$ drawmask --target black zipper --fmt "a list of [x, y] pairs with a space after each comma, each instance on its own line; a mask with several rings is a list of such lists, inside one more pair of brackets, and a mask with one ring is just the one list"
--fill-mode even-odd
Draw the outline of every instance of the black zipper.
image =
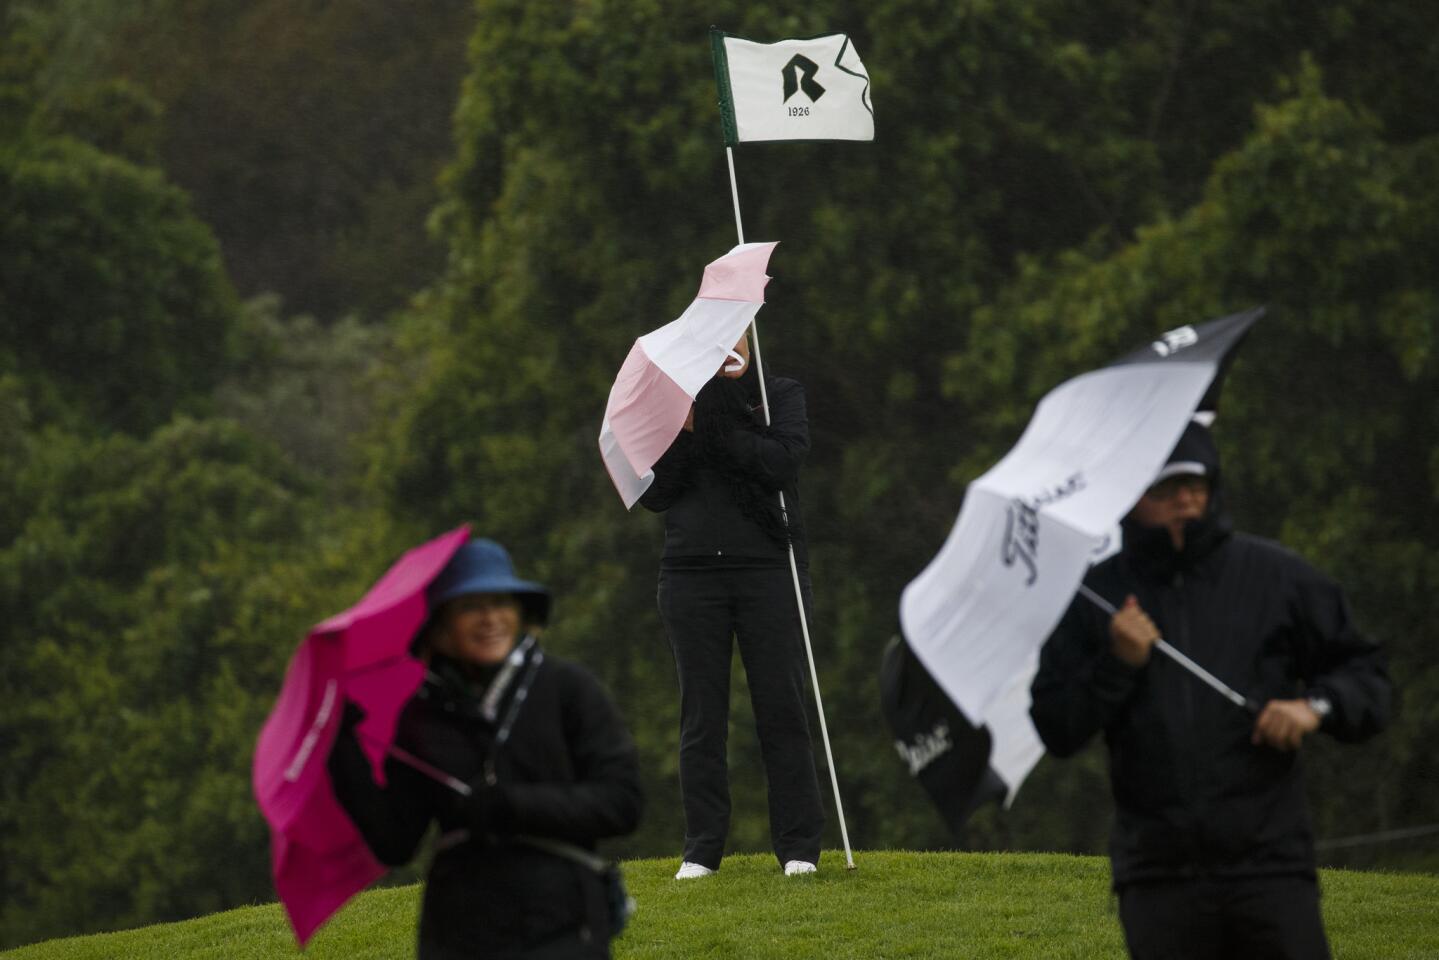
[[[1194, 824], [1194, 831], [1189, 859], [1191, 863], [1200, 863], [1202, 850], [1205, 845], [1203, 818], [1199, 814], [1201, 785], [1199, 747], [1201, 742], [1195, 710], [1194, 685], [1177, 665], [1171, 665], [1179, 683], [1185, 731], [1188, 788], [1185, 795]], [[1192, 657], [1191, 633], [1184, 591], [1184, 574], [1176, 570], [1173, 581], [1178, 615], [1175, 620], [1176, 634], [1172, 641], [1180, 651]]]

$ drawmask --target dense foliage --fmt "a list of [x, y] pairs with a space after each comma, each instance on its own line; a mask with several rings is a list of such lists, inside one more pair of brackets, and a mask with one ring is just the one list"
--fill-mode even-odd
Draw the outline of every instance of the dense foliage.
[[377, 318], [403, 303], [443, 261], [443, 248], [426, 237], [425, 219], [436, 200], [435, 177], [451, 151], [450, 121], [464, 65], [463, 48], [472, 20], [470, 0], [430, 0], [421, 8], [372, 0], [335, 0], [311, 5], [279, 0], [237, 3], [230, 0], [135, 4], [102, 62], [151, 89], [168, 114], [157, 153], [224, 244], [230, 274], [244, 295], [278, 292], [292, 308], [331, 320], [350, 312]]
[[[860, 847], [952, 844], [892, 752], [878, 712], [875, 671], [904, 587], [941, 545], [968, 482], [1011, 445], [1045, 390], [1174, 326], [1262, 303], [1271, 306], [1232, 371], [1218, 430], [1239, 525], [1293, 546], [1347, 585], [1362, 624], [1387, 643], [1403, 699], [1393, 730], [1361, 750], [1317, 742], [1309, 752], [1317, 834], [1336, 837], [1439, 821], [1439, 664], [1434, 596], [1439, 596], [1439, 281], [1434, 277], [1439, 8], [1402, 2], [1245, 3], [837, 2], [796, 14], [768, 4], [474, 0], [407, 30], [383, 4], [67, 0], [53, 5], [0, 3], [10, 26], [0, 59], [0, 504], [0, 844], [0, 942], [196, 913], [270, 896], [263, 826], [248, 794], [249, 751], [294, 643], [313, 620], [352, 601], [402, 547], [465, 521], [510, 545], [523, 571], [557, 591], [551, 649], [591, 665], [615, 692], [642, 748], [650, 812], [625, 853], [671, 855], [679, 846], [674, 667], [653, 603], [660, 521], [622, 509], [594, 449], [606, 391], [633, 337], [675, 316], [696, 290], [700, 267], [733, 244], [734, 226], [705, 33], [710, 23], [759, 40], [849, 30], [872, 75], [878, 124], [875, 144], [749, 144], [735, 151], [746, 239], [781, 239], [760, 327], [766, 368], [805, 382], [815, 446], [802, 483], [816, 589], [815, 649], [851, 839]], [[1010, 811], [982, 811], [964, 841], [971, 847], [1099, 852], [1106, 836], [1104, 759], [1098, 749], [1070, 762], [1042, 761]], [[741, 673], [735, 670], [735, 848], [767, 848], [763, 785]], [[1343, 863], [1435, 866], [1434, 843], [1356, 848]], [[436, 100], [458, 95], [452, 161], [434, 189]], [[433, 196], [440, 263], [397, 226]], [[438, 88], [454, 57], [456, 22], [473, 28], [463, 87]], [[322, 319], [287, 316], [283, 299], [237, 302], [213, 238], [242, 291], [275, 290]]]
[[[150, 151], [132, 130], [129, 155], [99, 146], [110, 113], [87, 114], [84, 83], [47, 98], [45, 47], [20, 18], [0, 49], [6, 131], [0, 154], [0, 458], [0, 817], [0, 942], [206, 912], [262, 896], [268, 887], [265, 832], [249, 796], [249, 756], [298, 628], [359, 588], [347, 550], [367, 558], [384, 549], [365, 533], [327, 535], [322, 502], [339, 511], [343, 486], [316, 474], [343, 455], [332, 426], [365, 404], [321, 394], [303, 387], [363, 368], [345, 325], [323, 335], [303, 320], [281, 321], [266, 302], [240, 308], [220, 264], [214, 235], [159, 169], [142, 161]], [[296, 438], [295, 419], [323, 411], [331, 428], [308, 423]]]

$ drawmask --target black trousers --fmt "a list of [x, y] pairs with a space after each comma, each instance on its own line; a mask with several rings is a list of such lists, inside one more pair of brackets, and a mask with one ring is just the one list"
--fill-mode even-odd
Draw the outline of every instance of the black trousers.
[[[802, 860], [818, 863], [823, 815], [805, 705], [807, 667], [791, 572], [785, 567], [661, 570], [658, 595], [659, 607], [675, 657], [680, 687], [680, 783], [686, 826], [683, 860], [717, 869], [723, 856], [731, 812], [727, 765], [730, 677], [733, 644], [737, 642], [750, 694], [767, 785], [772, 847], [779, 861]], [[800, 574], [808, 611], [811, 588], [807, 574]]]
[[417, 960], [607, 960], [611, 955], [608, 941], [596, 942], [586, 935], [571, 932], [527, 948], [499, 949], [481, 944], [465, 949], [440, 946], [422, 941], [418, 943]]
[[1318, 883], [1304, 875], [1237, 879], [1211, 879], [1135, 884], [1124, 887], [1119, 894], [1119, 911], [1132, 960], [1328, 960], [1330, 954], [1320, 916]]

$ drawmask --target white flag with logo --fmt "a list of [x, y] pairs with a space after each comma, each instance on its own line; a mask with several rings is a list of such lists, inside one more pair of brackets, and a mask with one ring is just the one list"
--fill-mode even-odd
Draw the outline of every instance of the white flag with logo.
[[744, 142], [786, 140], [874, 140], [874, 118], [867, 73], [846, 33], [760, 44], [715, 30], [711, 34], [726, 143], [731, 146]]

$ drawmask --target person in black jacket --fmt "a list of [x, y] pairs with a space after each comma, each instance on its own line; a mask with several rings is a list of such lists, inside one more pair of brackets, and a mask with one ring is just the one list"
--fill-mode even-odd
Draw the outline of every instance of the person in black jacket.
[[[1221, 504], [1218, 452], [1207, 429], [1192, 422], [1154, 484], [1123, 522], [1124, 542], [1120, 553], [1091, 569], [1085, 584], [1120, 608], [1112, 618], [1083, 597], [1075, 600], [1045, 646], [1032, 688], [1032, 719], [1047, 749], [1060, 757], [1073, 754], [1101, 730], [1108, 746], [1116, 816], [1110, 843], [1113, 881], [1130, 954], [1136, 958], [1322, 958], [1330, 956], [1320, 917], [1313, 839], [1303, 791], [1299, 750], [1306, 737], [1320, 731], [1345, 741], [1361, 741], [1382, 729], [1388, 718], [1391, 688], [1379, 648], [1357, 630], [1340, 587], [1274, 542], [1233, 532]], [[1151, 647], [1160, 636], [1261, 706], [1256, 716], [1218, 695]]]
[[[359, 710], [351, 705], [328, 762], [336, 795], [378, 860], [393, 867], [411, 860], [433, 821], [441, 830], [425, 884], [417, 953], [421, 960], [608, 957], [612, 931], [605, 878], [581, 861], [599, 839], [633, 832], [642, 812], [636, 751], [619, 714], [598, 683], [581, 667], [544, 655], [530, 631], [546, 622], [550, 598], [542, 586], [515, 578], [508, 554], [495, 542], [478, 538], [464, 545], [428, 590], [432, 616], [417, 644], [427, 663], [426, 681], [400, 714], [393, 753], [385, 761], [386, 787], [377, 786], [354, 732]], [[469, 783], [468, 798], [440, 782], [439, 772]], [[414, 759], [431, 768], [422, 774]]]
[[687, 831], [678, 879], [705, 876], [720, 868], [730, 819], [727, 748], [731, 656], [737, 642], [747, 679], [766, 776], [772, 846], [787, 875], [814, 872], [819, 860], [823, 815], [806, 713], [803, 639], [789, 557], [791, 542], [807, 608], [811, 583], [796, 478], [810, 444], [803, 389], [797, 381], [766, 377], [772, 423], [765, 427], [758, 376], [749, 362], [748, 341], [742, 337], [735, 349], [741, 360], [722, 371], [700, 391], [684, 429], [654, 468], [655, 480], [639, 503], [665, 514], [665, 537], [657, 600], [676, 661], [680, 691], [680, 784]]

